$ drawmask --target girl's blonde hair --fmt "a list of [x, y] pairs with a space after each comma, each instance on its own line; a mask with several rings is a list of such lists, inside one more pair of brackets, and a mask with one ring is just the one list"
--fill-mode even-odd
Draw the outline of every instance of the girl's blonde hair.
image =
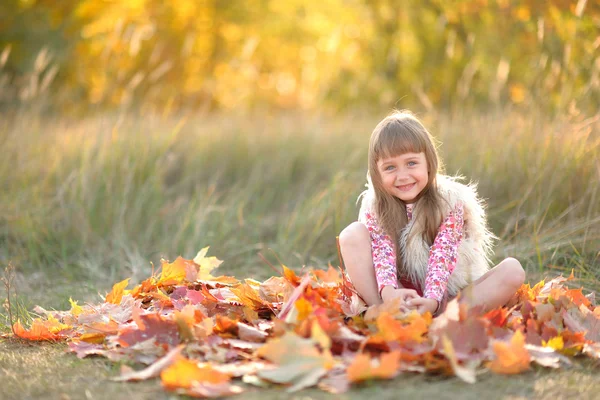
[[[419, 194], [415, 203], [414, 218], [421, 219], [425, 228], [424, 232], [410, 232], [409, 238], [416, 234], [421, 234], [423, 238], [428, 244], [432, 245], [442, 220], [441, 202], [443, 201], [438, 192], [436, 181], [437, 174], [443, 170], [432, 136], [417, 118], [410, 111], [394, 111], [376, 126], [370, 138], [368, 157], [368, 177], [375, 193], [374, 207], [383, 231], [391, 237], [396, 247], [398, 242], [400, 231], [405, 228], [408, 222], [405, 203], [398, 198], [389, 194], [384, 188], [377, 164], [379, 160], [408, 153], [424, 153], [428, 172], [428, 181], [426, 186]], [[400, 255], [397, 254], [397, 264], [400, 272], [404, 269]]]

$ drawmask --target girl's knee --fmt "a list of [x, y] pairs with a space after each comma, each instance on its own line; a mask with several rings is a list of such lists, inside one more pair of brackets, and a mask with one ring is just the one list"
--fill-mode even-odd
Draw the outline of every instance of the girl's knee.
[[370, 234], [367, 228], [363, 223], [359, 222], [354, 222], [344, 229], [343, 229], [339, 236], [340, 246], [343, 247], [352, 247], [370, 240]]
[[525, 279], [525, 272], [520, 263], [517, 259], [510, 257], [501, 262], [503, 273], [503, 280], [505, 284], [513, 287], [517, 289], [524, 283]]

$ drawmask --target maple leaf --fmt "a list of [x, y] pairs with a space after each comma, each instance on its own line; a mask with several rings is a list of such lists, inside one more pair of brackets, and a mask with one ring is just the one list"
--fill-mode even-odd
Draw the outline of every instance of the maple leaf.
[[[293, 291], [287, 300], [282, 306], [280, 311], [277, 317], [280, 319], [285, 319], [287, 315], [294, 307], [293, 307], [296, 301], [302, 294], [309, 284], [311, 280], [310, 276], [307, 273], [302, 279], [302, 280], [299, 284]], [[292, 322], [292, 320], [287, 322]]]
[[591, 303], [589, 299], [585, 297], [582, 292], [582, 291], [581, 287], [580, 289], [573, 289], [567, 290], [565, 294], [575, 305], [580, 306], [582, 305], [586, 307], [590, 307]]
[[179, 345], [171, 350], [163, 357], [143, 370], [137, 371], [127, 371], [123, 373], [118, 377], [112, 378], [115, 381], [133, 381], [146, 380], [158, 376], [163, 370], [169, 366], [179, 357], [184, 345]]
[[564, 340], [562, 336], [556, 336], [547, 341], [543, 341], [542, 343], [543, 347], [547, 347], [558, 351], [562, 350], [564, 347]]
[[83, 311], [82, 307], [77, 304], [77, 301], [73, 301], [71, 297], [70, 296], [69, 301], [71, 306], [70, 313], [75, 317], [81, 314]]
[[110, 350], [106, 350], [104, 346], [100, 344], [89, 343], [81, 341], [76, 342], [70, 342], [68, 345], [70, 351], [76, 353], [77, 358], [83, 358], [90, 355], [98, 355], [107, 356]]
[[444, 335], [441, 340], [444, 355], [448, 358], [453, 371], [457, 377], [468, 383], [475, 383], [476, 381], [475, 368], [474, 370], [475, 364], [473, 363], [467, 365], [469, 366], [464, 366], [460, 365], [455, 351], [452, 342], [448, 337]]
[[260, 297], [264, 300], [272, 303], [281, 302], [285, 302], [289, 297], [294, 290], [294, 286], [292, 286], [288, 280], [282, 277], [275, 276], [271, 277], [262, 283], [259, 287], [259, 293]]
[[196, 267], [192, 261], [183, 258], [179, 255], [174, 262], [170, 263], [168, 261], [162, 260], [162, 269], [158, 283], [162, 287], [180, 284], [187, 279], [191, 269], [195, 271]]
[[338, 302], [340, 305], [344, 314], [348, 317], [352, 317], [356, 316], [360, 314], [367, 309], [367, 307], [363, 300], [355, 293], [351, 292], [349, 296], [346, 296], [346, 299], [339, 299]]
[[547, 347], [543, 347], [526, 344], [525, 347], [529, 353], [531, 357], [531, 361], [536, 363], [542, 366], [550, 368], [558, 368], [562, 365], [566, 365], [568, 366], [572, 365], [569, 359], [563, 355], [558, 353], [551, 348]]
[[506, 308], [498, 308], [490, 311], [483, 316], [483, 318], [489, 321], [492, 326], [503, 327], [507, 320], [509, 312]]
[[472, 359], [488, 348], [489, 338], [487, 334], [487, 321], [475, 313], [470, 312], [467, 304], [451, 301], [448, 306], [450, 309], [441, 316], [434, 320], [429, 331], [429, 336], [434, 342], [439, 350], [443, 350], [443, 343], [441, 339], [445, 336], [451, 341], [458, 360], [467, 360]]
[[326, 283], [337, 283], [341, 279], [338, 271], [330, 265], [329, 266], [327, 271], [319, 270], [314, 270], [312, 271], [315, 276], [322, 281]]
[[267, 343], [257, 351], [257, 355], [270, 361], [277, 364], [277, 368], [268, 370], [259, 371], [258, 376], [264, 379], [279, 383], [291, 384], [287, 391], [291, 392], [315, 385], [321, 377], [325, 375], [334, 365], [333, 359], [330, 352], [326, 350], [322, 352], [319, 351], [312, 340], [302, 338], [292, 332], [286, 332], [284, 336], [267, 341]]
[[579, 307], [574, 307], [567, 310], [563, 310], [561, 314], [565, 325], [567, 327], [574, 332], [585, 332], [585, 339], [595, 342], [600, 342], [600, 318], [586, 307], [582, 305]]
[[299, 278], [293, 270], [284, 265], [282, 265], [283, 273], [284, 276], [288, 281], [290, 283], [294, 286], [298, 286], [301, 282], [301, 278]]
[[216, 278], [210, 274], [216, 268], [223, 262], [215, 257], [206, 257], [206, 255], [210, 246], [207, 246], [200, 250], [194, 258], [193, 262], [197, 264], [200, 268], [196, 279], [199, 280], [211, 280]]
[[139, 342], [153, 338], [157, 343], [161, 343], [173, 345], [179, 344], [179, 340], [178, 327], [175, 321], [164, 319], [161, 315], [154, 313], [140, 315], [140, 311], [136, 308], [133, 313], [133, 318], [139, 328], [129, 327], [120, 331], [117, 341], [122, 346], [127, 347]]
[[237, 322], [238, 332], [240, 339], [251, 342], [264, 342], [268, 335], [264, 332], [256, 328], [241, 322]]
[[248, 284], [244, 283], [239, 285], [235, 287], [230, 288], [230, 290], [237, 298], [240, 302], [254, 310], [259, 309], [265, 307], [270, 304], [266, 302], [260, 297], [259, 292], [255, 288]]
[[489, 363], [489, 368], [493, 371], [500, 374], [517, 374], [529, 369], [529, 366], [531, 359], [529, 352], [525, 349], [525, 338], [521, 331], [516, 331], [509, 343], [498, 341], [493, 341], [493, 350], [496, 356], [496, 359]]
[[386, 353], [382, 354], [379, 359], [373, 359], [367, 354], [363, 353], [357, 354], [352, 362], [347, 369], [347, 374], [349, 382], [359, 382], [371, 379], [391, 379], [398, 375], [400, 366], [400, 354], [399, 350], [394, 352]]
[[62, 324], [51, 315], [48, 315], [48, 320], [44, 321], [38, 318], [34, 319], [30, 328], [31, 329], [25, 329], [22, 325], [20, 321], [17, 321], [12, 328], [15, 335], [23, 339], [36, 341], [57, 340], [61, 338], [59, 332], [68, 329], [69, 326]]
[[129, 282], [129, 278], [128, 278], [114, 285], [110, 293], [107, 294], [105, 301], [108, 303], [116, 304], [120, 304], [124, 294], [124, 290], [126, 286], [127, 286]]
[[423, 316], [419, 314], [415, 311], [402, 321], [397, 320], [392, 316], [386, 312], [380, 314], [377, 319], [378, 336], [387, 341], [397, 341], [401, 343], [413, 342], [420, 343], [426, 340], [424, 336], [427, 332], [432, 320], [430, 313]]
[[174, 391], [196, 397], [219, 397], [243, 392], [241, 388], [230, 384], [230, 378], [228, 375], [218, 371], [207, 364], [201, 365], [193, 361], [183, 358], [179, 358], [160, 373], [161, 380], [163, 387], [167, 390]]
[[399, 317], [404, 315], [405, 313], [400, 310], [400, 298], [392, 298], [380, 304], [374, 305], [368, 307], [364, 316], [364, 321], [372, 321], [377, 320], [378, 316], [384, 313], [388, 314], [394, 317]]

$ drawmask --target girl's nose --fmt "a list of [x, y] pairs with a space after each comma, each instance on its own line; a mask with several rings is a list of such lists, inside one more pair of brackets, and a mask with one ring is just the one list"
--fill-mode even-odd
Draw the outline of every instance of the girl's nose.
[[396, 182], [402, 182], [407, 180], [408, 178], [407, 174], [406, 174], [403, 172], [398, 172], [396, 176]]

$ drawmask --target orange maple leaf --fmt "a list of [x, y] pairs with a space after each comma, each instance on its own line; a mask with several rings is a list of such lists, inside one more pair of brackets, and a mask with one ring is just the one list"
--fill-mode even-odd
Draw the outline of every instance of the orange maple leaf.
[[356, 355], [354, 359], [347, 369], [347, 377], [350, 382], [358, 382], [370, 379], [390, 379], [396, 376], [399, 372], [401, 353], [398, 351], [387, 353], [383, 353], [379, 359], [373, 359], [367, 354], [363, 353]]
[[496, 356], [496, 359], [489, 363], [489, 368], [493, 371], [500, 374], [517, 374], [529, 369], [529, 366], [531, 359], [529, 352], [525, 349], [525, 337], [520, 330], [515, 332], [509, 343], [498, 341], [493, 342], [493, 350]]
[[236, 295], [240, 302], [254, 310], [262, 308], [270, 304], [264, 301], [260, 296], [257, 289], [246, 283], [244, 283], [230, 289], [231, 292]]
[[179, 284], [183, 282], [186, 278], [189, 269], [197, 269], [197, 268], [194, 262], [190, 260], [187, 260], [179, 256], [176, 260], [172, 263], [162, 260], [162, 271], [158, 282], [160, 286], [166, 286]]
[[129, 278], [115, 284], [112, 289], [111, 292], [107, 294], [105, 302], [115, 304], [120, 304], [123, 296], [125, 287], [127, 287], [127, 286], [129, 282]]
[[301, 282], [301, 278], [297, 276], [295, 272], [291, 269], [284, 265], [281, 267], [283, 267], [284, 277], [294, 286], [298, 286]]
[[383, 312], [377, 319], [377, 326], [379, 331], [377, 335], [382, 337], [385, 341], [397, 341], [402, 343], [411, 342], [422, 343], [425, 339], [424, 335], [428, 332], [428, 328], [432, 321], [431, 314], [421, 315], [415, 312], [410, 315], [406, 320], [402, 321], [396, 320], [393, 316], [386, 312]]
[[51, 315], [48, 315], [48, 319], [45, 321], [39, 318], [34, 319], [31, 326], [28, 330], [23, 327], [20, 321], [17, 321], [13, 326], [13, 331], [15, 335], [21, 338], [35, 341], [52, 340], [60, 339], [61, 337], [58, 333], [71, 327], [61, 323]]
[[335, 283], [341, 280], [340, 275], [338, 271], [330, 265], [329, 266], [327, 271], [321, 270], [313, 270], [313, 274], [320, 280], [324, 282], [331, 283]]
[[573, 289], [567, 290], [565, 294], [574, 304], [578, 306], [583, 305], [586, 307], [590, 307], [591, 303], [589, 299], [585, 297], [585, 296], [582, 291], [582, 288], [578, 289]]
[[198, 363], [184, 358], [180, 358], [160, 373], [162, 384], [167, 390], [173, 390], [181, 388], [186, 389], [192, 388], [195, 384], [220, 384], [230, 382], [230, 377], [227, 375], [214, 369], [208, 365], [199, 366]]

